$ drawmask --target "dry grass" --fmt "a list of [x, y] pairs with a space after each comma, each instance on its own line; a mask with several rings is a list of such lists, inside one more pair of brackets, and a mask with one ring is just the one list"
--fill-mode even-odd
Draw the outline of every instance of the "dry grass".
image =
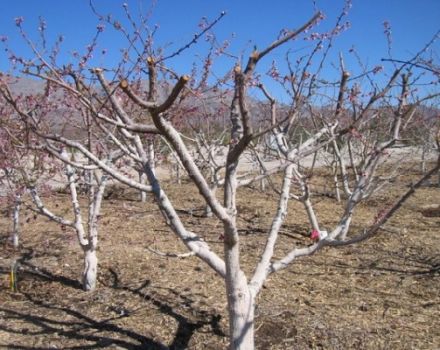
[[[183, 259], [160, 257], [146, 249], [152, 247], [165, 252], [181, 253], [186, 251], [164, 224], [154, 203], [143, 204], [133, 200], [111, 198], [105, 202], [100, 225], [100, 264], [98, 289], [92, 293], [83, 293], [78, 282], [81, 271], [82, 255], [73, 232], [61, 230], [59, 226], [28, 213], [22, 229], [22, 247], [16, 252], [6, 243], [10, 224], [6, 217], [1, 219], [3, 245], [0, 257], [0, 349], [93, 349], [100, 348], [143, 349], [221, 349], [227, 346], [227, 319], [224, 287], [220, 279], [205, 265], [194, 257]], [[327, 249], [313, 256], [299, 260], [289, 268], [271, 277], [258, 300], [256, 324], [257, 348], [266, 349], [438, 349], [440, 345], [440, 217], [436, 214], [424, 216], [427, 206], [440, 204], [440, 188], [424, 187], [395, 216], [380, 235], [362, 244], [341, 249]], [[242, 189], [238, 203], [244, 268], [249, 274], [263, 247], [265, 235], [275, 208], [274, 195], [253, 189]], [[221, 225], [217, 220], [202, 218], [202, 202], [193, 186], [167, 183], [165, 187], [188, 227], [209, 242], [218, 253], [222, 255]], [[310, 244], [305, 214], [297, 202], [289, 206], [289, 216], [277, 247], [277, 256], [296, 245]], [[378, 210], [385, 206], [407, 185], [414, 174], [410, 173], [394, 184], [391, 194], [381, 193], [358, 209], [353, 231], [371, 222]], [[317, 212], [324, 228], [330, 228], [343, 208], [330, 198], [322, 197], [316, 199]], [[19, 291], [15, 294], [8, 290], [9, 268], [12, 259], [25, 256], [19, 271]], [[68, 211], [67, 197], [61, 194], [52, 198], [52, 204], [58, 210]], [[126, 197], [135, 198], [134, 194], [127, 193]]]

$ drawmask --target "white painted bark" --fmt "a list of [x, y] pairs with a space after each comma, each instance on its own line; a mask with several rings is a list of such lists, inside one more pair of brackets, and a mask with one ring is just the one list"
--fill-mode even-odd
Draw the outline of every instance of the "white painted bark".
[[336, 200], [338, 203], [341, 202], [341, 198], [339, 186], [339, 182], [336, 170], [333, 176], [334, 188], [335, 192], [335, 196]]
[[343, 214], [337, 226], [330, 235], [330, 237], [339, 239], [343, 241], [347, 238], [347, 236], [350, 226], [356, 205], [360, 202], [362, 198], [363, 192], [364, 180], [363, 182], [364, 177], [360, 177], [360, 180], [354, 190], [352, 194], [348, 200]]
[[62, 225], [73, 227], [74, 227], [74, 223], [71, 221], [64, 218], [53, 213], [49, 210], [46, 207], [39, 196], [37, 189], [34, 187], [30, 187], [29, 186], [28, 191], [36, 208], [37, 209], [32, 209], [38, 213], [45, 216], [51, 220], [56, 222]]
[[253, 295], [257, 295], [261, 289], [265, 280], [266, 280], [269, 270], [270, 262], [273, 256], [276, 242], [277, 242], [279, 231], [287, 215], [289, 196], [291, 186], [293, 169], [295, 165], [291, 163], [286, 169], [284, 174], [282, 188], [278, 204], [277, 212], [274, 217], [272, 223], [263, 253], [262, 252], [261, 258], [255, 270], [250, 284]]
[[46, 208], [40, 198], [35, 188], [30, 188], [29, 191], [37, 208], [39, 213], [60, 224], [72, 227], [76, 231], [79, 244], [84, 254], [84, 266], [82, 276], [82, 281], [83, 289], [90, 292], [96, 288], [96, 283], [98, 267], [98, 260], [96, 253], [98, 238], [98, 221], [97, 219], [99, 215], [106, 182], [106, 175], [101, 179], [101, 183], [93, 198], [89, 204], [88, 229], [87, 235], [83, 225], [77, 195], [73, 169], [69, 168], [67, 172], [69, 183], [71, 190], [71, 197], [74, 216], [74, 221], [70, 221], [56, 215]]
[[[201, 170], [197, 166], [189, 151], [176, 129], [172, 125], [172, 124], [160, 116], [155, 116], [155, 124], [163, 133], [174, 150], [186, 172], [194, 183], [205, 200], [210, 206], [214, 213], [223, 223], [230, 224], [230, 217], [225, 208], [221, 205], [216, 197], [212, 193], [209, 184], [202, 174]], [[149, 175], [147, 174], [151, 185], [152, 181]], [[155, 179], [154, 173], [152, 178]]]
[[[118, 171], [114, 168], [108, 165], [107, 162], [100, 159], [94, 154], [81, 144], [75, 141], [70, 140], [58, 135], [49, 135], [51, 136], [46, 136], [48, 139], [60, 142], [65, 145], [76, 149], [82, 153], [85, 157], [101, 169], [114, 178], [122, 183], [135, 189], [142, 190], [147, 192], [151, 192], [151, 186], [144, 185], [132, 179]], [[85, 168], [81, 164], [77, 164], [56, 154], [51, 152], [55, 156], [59, 157], [62, 161], [68, 164], [77, 168]], [[51, 150], [47, 149], [49, 152]]]
[[230, 350], [254, 350], [254, 298], [248, 285], [246, 276], [241, 268], [240, 259], [240, 247], [236, 219], [237, 211], [236, 204], [237, 186], [238, 188], [237, 175], [237, 171], [239, 159], [244, 149], [239, 142], [245, 142], [244, 138], [250, 130], [249, 122], [243, 93], [245, 88], [240, 71], [237, 66], [235, 70], [236, 76], [236, 81], [235, 94], [231, 106], [231, 113], [230, 115], [232, 124], [231, 135], [231, 142], [227, 158], [224, 191], [224, 206], [229, 214], [230, 220], [224, 222], [224, 250], [226, 270], [225, 281], [229, 314]]
[[[77, 185], [75, 177], [75, 170], [70, 164], [66, 162], [66, 174], [69, 185], [72, 207], [74, 216], [74, 220], [72, 224], [77, 234], [78, 241], [84, 253], [84, 267], [82, 277], [82, 286], [85, 291], [92, 291], [96, 288], [96, 284], [98, 268], [98, 259], [96, 253], [98, 242], [98, 219], [100, 212], [104, 193], [108, 178], [108, 174], [99, 175], [95, 173], [95, 178], [98, 185], [95, 191], [96, 185], [89, 183], [88, 227], [87, 233], [82, 220], [82, 215], [77, 192]], [[63, 160], [68, 158], [67, 151], [63, 150], [60, 155]], [[94, 177], [90, 174], [90, 181]]]
[[12, 239], [12, 243], [14, 248], [18, 248], [19, 246], [20, 227], [20, 223], [19, 221], [20, 217], [21, 199], [21, 195], [16, 195], [13, 212], [13, 224]]
[[224, 250], [226, 269], [226, 274], [225, 279], [229, 316], [230, 350], [254, 350], [254, 299], [248, 286], [246, 277], [240, 266], [239, 237], [235, 220], [236, 214], [236, 191], [237, 187], [236, 172], [238, 161], [227, 165], [226, 183], [224, 188], [225, 196], [225, 205], [231, 215], [232, 225], [224, 225], [224, 231], [225, 235], [224, 242]]
[[[211, 181], [211, 185], [210, 186], [212, 195], [215, 196], [218, 188], [219, 174], [218, 176], [219, 169], [220, 168], [216, 169], [213, 167], [212, 166], [210, 170], [212, 175]], [[210, 204], [206, 204], [204, 213], [205, 217], [212, 217], [213, 215], [213, 213], [212, 208], [208, 205]]]
[[[345, 161], [343, 156], [336, 141], [337, 140], [333, 140], [332, 144], [335, 155], [336, 161], [339, 166], [339, 169], [341, 174], [344, 193], [347, 195], [345, 196], [350, 196], [352, 192], [349, 185], [349, 181], [348, 174], [347, 174]], [[336, 196], [339, 203], [341, 199], [340, 194], [337, 174], [337, 170], [335, 170], [335, 174], [334, 177]], [[352, 162], [352, 166], [354, 167], [354, 165]]]
[[233, 262], [235, 253], [231, 250], [228, 258], [227, 256], [226, 261], [230, 259], [231, 265], [227, 262], [227, 266], [231, 268], [227, 273], [226, 284], [226, 290], [228, 294], [229, 327], [230, 331], [230, 350], [254, 350], [254, 324], [255, 302], [254, 298], [247, 284], [247, 281], [243, 271], [235, 268]]
[[318, 220], [314, 211], [313, 206], [309, 198], [306, 198], [306, 199], [302, 201], [304, 206], [306, 210], [307, 215], [309, 219], [309, 221], [312, 226], [314, 230], [320, 231]]
[[[143, 171], [140, 171], [138, 175], [139, 175], [139, 181], [141, 184], [145, 184], [146, 182], [146, 176]], [[140, 201], [143, 203], [145, 203], [147, 199], [147, 194], [146, 192], [141, 190], [140, 193]]]
[[86, 291], [92, 291], [96, 289], [96, 285], [98, 268], [98, 260], [95, 249], [86, 249], [84, 253], [84, 268], [82, 282], [83, 289]]
[[[260, 190], [263, 192], [267, 191], [266, 190], [267, 182], [267, 178], [262, 178], [260, 181]], [[260, 172], [261, 175], [265, 175], [263, 174], [265, 173], [263, 169], [261, 169]]]
[[[74, 176], [75, 172], [74, 168], [68, 164], [66, 164], [66, 175], [68, 180], [71, 198], [71, 202], [74, 215], [74, 223], [73, 223], [77, 236], [79, 242], [81, 246], [88, 246], [89, 242], [86, 235], [82, 221], [81, 209], [79, 204], [76, 185], [76, 181]], [[62, 157], [67, 158], [67, 154], [64, 150]]]
[[156, 161], [154, 144], [154, 140], [148, 140], [147, 143], [147, 157], [150, 167], [151, 171], [155, 174], [155, 161]]
[[100, 214], [104, 192], [108, 179], [108, 175], [103, 174], [100, 176], [96, 176], [98, 184], [97, 189], [90, 192], [89, 220], [88, 225], [88, 245], [83, 246], [84, 254], [83, 290], [92, 291], [96, 288], [96, 284], [98, 269], [98, 259], [96, 253], [98, 242], [98, 218]]
[[[204, 212], [204, 216], [207, 218], [213, 217], [213, 213], [212, 208], [208, 205], [210, 204], [205, 204]], [[217, 188], [213, 188], [212, 191], [213, 195], [215, 195], [216, 189]]]
[[421, 163], [421, 171], [424, 175], [426, 172], [426, 158], [427, 148], [424, 144], [422, 148]]
[[[142, 150], [142, 157], [147, 158], [143, 161], [148, 161], [152, 170], [154, 174], [155, 172], [155, 155], [154, 140], [147, 140], [147, 148], [146, 155]], [[139, 181], [142, 185], [147, 183], [147, 177], [144, 171], [142, 170], [140, 171], [139, 172]], [[140, 191], [140, 198], [141, 202], [145, 203], [147, 199], [147, 193], [144, 191]], [[138, 140], [137, 140], [139, 144], [142, 141]]]
[[181, 168], [179, 163], [177, 161], [174, 166], [175, 167], [175, 171], [176, 183], [180, 185], [182, 181], [181, 180]]
[[292, 167], [292, 172], [295, 177], [295, 179], [299, 182], [301, 191], [302, 191], [302, 195], [298, 197], [292, 196], [294, 198], [302, 202], [313, 230], [320, 231], [318, 219], [313, 208], [312, 203], [310, 199], [310, 189], [306, 179], [304, 177], [299, 171], [298, 167], [296, 165]]
[[200, 259], [204, 261], [210, 266], [222, 277], [224, 277], [226, 273], [226, 269], [224, 261], [210, 249], [209, 245], [205, 242], [193, 232], [187, 231], [181, 220], [168, 198], [168, 197], [161, 187], [158, 180], [147, 164], [145, 167], [145, 172], [153, 189], [153, 193], [157, 201], [163, 215], [168, 224], [176, 235], [180, 238], [190, 251], [194, 252]]

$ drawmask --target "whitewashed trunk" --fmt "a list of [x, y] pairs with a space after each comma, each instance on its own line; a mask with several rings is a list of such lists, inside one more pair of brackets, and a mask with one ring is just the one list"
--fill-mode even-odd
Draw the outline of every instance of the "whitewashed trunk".
[[339, 185], [338, 177], [337, 174], [334, 174], [334, 183], [335, 195], [337, 202], [340, 202], [341, 200]]
[[17, 194], [14, 207], [13, 216], [13, 223], [12, 242], [14, 248], [18, 248], [19, 244], [19, 222], [21, 202], [21, 196]]
[[[266, 190], [267, 179], [266, 178], [262, 178], [260, 181], [260, 188], [262, 192], [265, 192]], [[260, 171], [261, 176], [262, 174], [263, 176], [265, 172], [262, 168]]]
[[179, 163], [176, 163], [175, 166], [176, 181], [180, 186], [181, 182], [181, 171]]
[[314, 230], [320, 231], [318, 220], [314, 211], [313, 208], [312, 204], [309, 199], [307, 199], [303, 201], [304, 206], [306, 210], [309, 221], [312, 226]]
[[229, 318], [229, 324], [230, 350], [254, 350], [254, 298], [248, 285], [246, 276], [240, 267], [240, 252], [239, 237], [235, 220], [236, 212], [236, 190], [237, 186], [236, 177], [237, 162], [231, 164], [227, 167], [225, 179], [226, 179], [224, 188], [225, 204], [231, 214], [232, 222], [225, 223], [224, 228], [224, 250], [226, 270], [226, 278], [225, 278]]
[[230, 341], [230, 350], [254, 350], [254, 320], [255, 302], [248, 286], [246, 278], [242, 270], [238, 266], [237, 259], [238, 251], [238, 247], [232, 247], [232, 249], [225, 248], [230, 251], [226, 253], [226, 264], [227, 268], [226, 283], [227, 300], [228, 302]]
[[231, 313], [230, 311], [230, 330], [231, 334], [230, 339], [230, 350], [254, 350], [254, 315], [255, 305], [252, 299], [244, 298], [236, 301], [232, 306], [235, 310]]
[[[139, 182], [142, 184], [146, 184], [146, 176], [141, 170], [139, 173]], [[147, 193], [144, 191], [140, 191], [140, 201], [143, 203], [145, 203], [147, 198]]]
[[213, 216], [213, 212], [211, 206], [210, 208], [209, 204], [206, 204], [205, 206], [204, 213], [204, 217], [209, 218]]
[[426, 172], [426, 150], [424, 146], [422, 149], [421, 170], [424, 175]]
[[83, 289], [87, 291], [93, 291], [96, 287], [97, 274], [98, 264], [98, 260], [95, 249], [86, 249], [84, 252], [84, 264], [83, 279], [82, 284], [83, 282]]
[[[215, 196], [218, 187], [217, 184], [218, 181], [217, 174], [215, 173], [212, 179], [211, 191], [214, 196]], [[204, 212], [204, 216], [207, 217], [211, 217], [213, 216], [213, 212], [212, 209], [208, 203], [206, 203]]]
[[18, 248], [19, 246], [19, 236], [18, 232], [14, 231], [12, 237], [12, 243], [14, 248]]
[[341, 227], [341, 233], [339, 237], [339, 239], [343, 241], [346, 240], [350, 225], [351, 224], [352, 216], [350, 213], [349, 216], [348, 216], [342, 220], [343, 224]]

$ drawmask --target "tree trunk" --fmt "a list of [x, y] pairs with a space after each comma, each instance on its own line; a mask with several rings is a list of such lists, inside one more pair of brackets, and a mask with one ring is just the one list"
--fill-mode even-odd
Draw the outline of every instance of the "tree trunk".
[[[262, 178], [260, 181], [260, 188], [262, 192], [265, 192], [266, 190], [267, 179], [266, 178]], [[264, 169], [260, 169], [260, 174], [262, 175], [266, 174], [265, 173]]]
[[236, 173], [238, 161], [228, 165], [226, 171], [224, 190], [224, 196], [225, 204], [232, 218], [232, 222], [225, 222], [224, 227], [224, 250], [226, 270], [226, 276], [225, 280], [228, 305], [230, 340], [230, 350], [254, 350], [254, 297], [249, 288], [246, 277], [240, 266], [240, 248], [238, 231], [235, 219], [237, 211], [236, 206], [236, 192], [237, 186]]
[[238, 247], [234, 247], [226, 253], [226, 260], [231, 260], [226, 262], [227, 269], [226, 284], [227, 299], [228, 303], [230, 340], [230, 350], [254, 350], [254, 320], [255, 302], [247, 283], [247, 280], [243, 272], [237, 265], [234, 256]]
[[422, 174], [425, 174], [426, 172], [426, 148], [424, 147], [422, 147], [422, 151], [421, 164], [421, 170]]
[[[215, 169], [211, 169], [212, 174], [211, 183], [210, 189], [214, 196], [217, 190], [218, 186], [218, 174], [216, 170]], [[205, 217], [211, 217], [213, 216], [213, 212], [212, 209], [208, 203], [206, 203], [204, 214]]]
[[19, 218], [21, 203], [21, 196], [17, 194], [14, 207], [13, 216], [13, 226], [12, 239], [12, 243], [14, 248], [18, 248], [19, 244]]
[[337, 169], [335, 169], [334, 178], [334, 182], [335, 196], [338, 203], [341, 202], [341, 199], [339, 185], [338, 177], [336, 171], [337, 173]]
[[[143, 171], [139, 171], [138, 176], [139, 174], [139, 182], [142, 184], [146, 184], [146, 176]], [[140, 201], [143, 203], [145, 203], [147, 198], [147, 193], [144, 191], [140, 191]]]
[[176, 180], [177, 184], [181, 185], [181, 169], [179, 163], [176, 163]]
[[311, 224], [313, 229], [319, 231], [320, 231], [318, 220], [314, 211], [313, 208], [312, 204], [309, 199], [305, 199], [303, 202], [305, 208], [309, 219], [310, 224]]
[[212, 208], [211, 208], [209, 204], [206, 204], [205, 206], [204, 213], [204, 217], [209, 218], [213, 216]]
[[87, 248], [84, 253], [84, 261], [83, 284], [83, 289], [86, 291], [93, 291], [96, 287], [97, 274], [98, 264], [98, 259], [96, 254], [96, 250], [93, 248]]

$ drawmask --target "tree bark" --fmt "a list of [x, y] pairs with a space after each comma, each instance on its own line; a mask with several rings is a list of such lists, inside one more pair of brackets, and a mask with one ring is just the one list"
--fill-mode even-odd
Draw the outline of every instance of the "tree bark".
[[12, 243], [14, 248], [18, 248], [19, 244], [19, 220], [20, 214], [21, 200], [21, 196], [17, 194], [16, 198], [13, 213], [13, 226], [12, 239]]
[[320, 231], [318, 220], [315, 213], [313, 209], [313, 207], [309, 199], [305, 199], [303, 202], [304, 206], [306, 210], [309, 221], [312, 226], [314, 230]]
[[84, 291], [91, 291], [95, 290], [96, 286], [97, 275], [98, 263], [98, 259], [96, 253], [96, 249], [92, 248], [89, 248], [84, 251], [84, 264], [83, 279], [82, 283]]
[[237, 243], [234, 246], [225, 248], [226, 270], [226, 288], [228, 304], [230, 337], [230, 350], [254, 350], [254, 316], [255, 302], [247, 283], [247, 280], [244, 273], [239, 267], [239, 247]]
[[[143, 171], [139, 171], [138, 176], [139, 174], [139, 182], [143, 184], [146, 184], [146, 176]], [[145, 203], [147, 199], [147, 193], [144, 191], [140, 191], [140, 201], [143, 203]]]
[[341, 197], [340, 193], [339, 184], [337, 173], [337, 169], [336, 168], [333, 177], [334, 183], [334, 187], [336, 200], [339, 204], [341, 201]]

